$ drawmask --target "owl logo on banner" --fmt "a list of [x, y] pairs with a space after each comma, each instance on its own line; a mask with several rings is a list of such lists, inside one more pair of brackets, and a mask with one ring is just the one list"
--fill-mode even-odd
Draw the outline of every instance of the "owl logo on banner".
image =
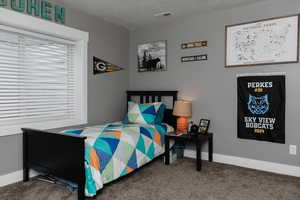
[[267, 94], [263, 96], [259, 97], [253, 96], [250, 94], [249, 95], [248, 108], [251, 113], [257, 115], [262, 115], [267, 113], [269, 109], [270, 105], [268, 100], [268, 96]]

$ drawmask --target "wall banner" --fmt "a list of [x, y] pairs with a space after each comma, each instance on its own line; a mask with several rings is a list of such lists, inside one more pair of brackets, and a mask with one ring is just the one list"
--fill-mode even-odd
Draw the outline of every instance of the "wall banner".
[[98, 58], [94, 56], [93, 59], [93, 71], [94, 75], [96, 74], [100, 74], [109, 72], [113, 72], [122, 70], [124, 69], [120, 67], [103, 60]]
[[237, 78], [238, 100], [238, 138], [245, 139], [250, 139], [281, 143], [285, 143], [285, 79], [285, 75], [262, 75], [256, 76], [241, 76]]

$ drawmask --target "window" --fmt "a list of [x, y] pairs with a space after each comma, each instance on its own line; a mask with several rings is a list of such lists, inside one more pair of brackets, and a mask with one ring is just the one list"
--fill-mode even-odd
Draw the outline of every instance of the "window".
[[86, 87], [85, 78], [86, 74], [82, 68], [86, 68], [86, 65], [82, 65], [79, 61], [85, 59], [79, 59], [85, 55], [82, 52], [82, 45], [73, 41], [13, 28], [0, 25], [0, 119], [1, 135], [15, 134], [21, 132], [20, 128], [24, 127], [41, 129], [45, 129], [82, 124], [86, 123]]

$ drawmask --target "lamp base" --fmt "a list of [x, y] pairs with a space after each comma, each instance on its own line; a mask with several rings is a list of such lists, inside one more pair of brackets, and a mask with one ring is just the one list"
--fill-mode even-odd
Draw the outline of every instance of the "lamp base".
[[177, 131], [187, 131], [188, 127], [188, 122], [187, 118], [183, 117], [179, 117], [177, 120]]

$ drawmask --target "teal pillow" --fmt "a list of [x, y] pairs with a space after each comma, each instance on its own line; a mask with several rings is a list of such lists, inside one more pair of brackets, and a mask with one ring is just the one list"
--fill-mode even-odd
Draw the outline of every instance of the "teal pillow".
[[148, 124], [154, 124], [158, 123], [158, 124], [162, 122], [164, 115], [165, 106], [164, 104], [159, 102], [155, 103], [144, 104], [140, 104], [133, 102], [128, 102], [128, 112], [123, 121], [123, 123], [129, 123]]
[[161, 124], [164, 118], [164, 115], [166, 107], [165, 104], [162, 104], [159, 109], [157, 113], [157, 118], [156, 116], [155, 124]]

